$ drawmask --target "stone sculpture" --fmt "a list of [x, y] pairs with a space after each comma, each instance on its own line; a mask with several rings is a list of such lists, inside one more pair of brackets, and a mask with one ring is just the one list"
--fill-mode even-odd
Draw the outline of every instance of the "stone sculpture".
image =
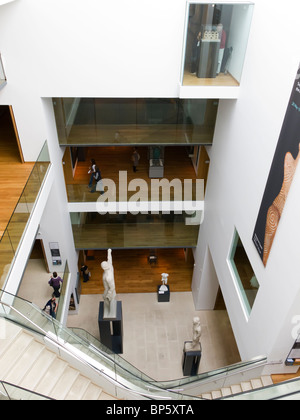
[[185, 345], [185, 350], [188, 351], [197, 351], [201, 350], [201, 345], [200, 341], [202, 333], [202, 330], [199, 317], [195, 317], [193, 320], [193, 341], [191, 342], [187, 342]]
[[117, 306], [116, 301], [116, 295], [114, 275], [114, 270], [112, 262], [112, 250], [108, 249], [107, 257], [107, 261], [103, 261], [101, 264], [101, 268], [103, 269], [103, 278], [104, 292], [103, 296], [104, 302], [104, 318], [116, 318], [116, 310]]
[[166, 285], [168, 284], [168, 280], [169, 274], [165, 273], [160, 274], [162, 275], [162, 279], [161, 280], [163, 284], [162, 285], [160, 288], [160, 291], [163, 292], [167, 292], [168, 290], [167, 286]]

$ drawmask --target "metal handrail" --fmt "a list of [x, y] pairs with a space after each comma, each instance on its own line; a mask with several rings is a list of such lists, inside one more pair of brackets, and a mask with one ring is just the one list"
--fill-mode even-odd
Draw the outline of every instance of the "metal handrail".
[[[56, 339], [55, 334], [50, 334], [22, 313], [12, 306], [0, 300], [0, 304], [7, 307], [11, 310], [15, 311], [19, 315], [36, 328], [49, 340], [55, 343], [58, 347], [62, 347], [65, 351], [71, 354], [74, 358], [95, 371], [106, 377], [106, 379], [114, 385], [131, 393], [145, 397], [151, 399], [159, 397], [155, 396], [138, 391], [133, 390], [127, 387], [123, 384], [114, 379], [107, 374], [102, 370], [90, 363], [83, 357], [80, 356], [66, 345], [62, 340]], [[177, 393], [171, 391], [167, 391], [158, 387], [157, 388], [153, 387], [153, 384], [148, 384], [150, 388], [155, 389], [158, 391], [167, 392], [171, 394], [178, 395]], [[160, 399], [167, 400], [172, 400], [172, 397], [159, 396]], [[141, 379], [141, 381], [147, 384], [147, 382]], [[200, 399], [202, 398], [192, 397], [195, 399]], [[185, 395], [180, 394], [181, 397]]]

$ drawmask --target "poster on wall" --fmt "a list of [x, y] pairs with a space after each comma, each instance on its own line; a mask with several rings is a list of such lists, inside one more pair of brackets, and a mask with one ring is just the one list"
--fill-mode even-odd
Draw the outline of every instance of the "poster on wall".
[[288, 195], [300, 157], [300, 65], [299, 68], [285, 117], [269, 175], [257, 220], [253, 236], [253, 241], [265, 267], [267, 264], [272, 246]]

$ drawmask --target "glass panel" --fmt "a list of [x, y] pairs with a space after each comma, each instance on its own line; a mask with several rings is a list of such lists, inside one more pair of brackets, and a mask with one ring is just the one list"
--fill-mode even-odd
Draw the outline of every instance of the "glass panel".
[[[18, 312], [5, 305], [1, 305], [2, 315], [7, 318], [26, 326], [30, 329], [44, 335], [54, 334], [54, 340], [57, 336], [61, 345], [72, 353], [77, 358], [93, 366], [100, 372], [117, 381], [128, 389], [128, 393], [145, 394], [150, 398], [161, 399], [168, 399], [173, 396], [174, 399], [174, 394], [157, 386], [157, 383], [151, 383], [143, 380], [144, 376], [141, 374], [136, 375], [136, 369], [131, 370], [129, 364], [125, 363], [123, 367], [123, 360], [120, 356], [113, 354], [106, 349], [102, 351], [79, 337], [70, 330], [66, 328], [56, 320], [47, 316], [37, 308], [29, 302], [2, 291], [1, 294], [1, 302], [15, 308]], [[183, 395], [176, 395], [180, 400], [189, 399], [193, 399], [193, 397], [187, 397]]]
[[0, 289], [2, 289], [10, 269], [12, 261], [13, 261], [15, 255], [13, 246], [8, 232], [6, 231], [5, 231], [0, 241]]
[[[129, 213], [125, 214], [113, 214], [101, 215], [97, 213], [86, 213], [85, 224], [73, 224], [73, 231], [76, 249], [96, 249], [119, 248], [153, 248], [167, 248], [178, 247], [187, 248], [196, 246], [199, 232], [199, 225], [190, 225], [186, 222], [191, 218], [184, 213], [180, 214], [171, 213], [169, 214], [143, 214], [133, 215]], [[74, 217], [71, 218], [74, 222]]]
[[22, 237], [26, 228], [28, 221], [38, 194], [50, 163], [48, 148], [46, 142], [43, 147], [36, 163], [30, 175], [9, 222], [6, 228], [3, 236], [0, 242], [0, 286], [3, 287], [12, 261], [16, 253]]
[[250, 314], [253, 306], [260, 286], [258, 282], [249, 260], [242, 243], [236, 230], [232, 249], [229, 260], [231, 266], [235, 275], [235, 279], [238, 285], [246, 309], [249, 315]]
[[63, 308], [64, 308], [66, 296], [66, 292], [67, 290], [70, 272], [69, 269], [68, 263], [66, 260], [65, 268], [63, 276], [63, 281], [62, 286], [60, 291], [60, 295], [59, 299], [57, 312], [56, 315], [56, 319], [59, 321], [61, 321], [62, 313]]
[[239, 86], [241, 79], [253, 12], [254, 5], [250, 3], [234, 4], [198, 4], [194, 3], [189, 5], [187, 19], [186, 40], [183, 79], [182, 84], [185, 86]]
[[66, 98], [54, 98], [53, 102], [60, 145], [104, 145], [121, 144], [125, 145], [140, 144], [146, 145], [159, 144], [175, 144], [179, 145], [194, 144], [212, 144], [219, 100], [193, 99], [101, 99], [90, 98], [72, 99], [72, 114], [71, 118], [67, 116], [64, 107]]
[[4, 385], [0, 382], [0, 401], [3, 400], [9, 400], [9, 398], [5, 389]]
[[3, 385], [8, 395], [10, 400], [33, 400], [35, 401], [48, 400], [50, 399], [46, 397], [30, 391], [24, 389], [7, 383], [3, 383]]
[[0, 55], [0, 88], [6, 84], [6, 78], [3, 66], [2, 58], [1, 57], [1, 53]]

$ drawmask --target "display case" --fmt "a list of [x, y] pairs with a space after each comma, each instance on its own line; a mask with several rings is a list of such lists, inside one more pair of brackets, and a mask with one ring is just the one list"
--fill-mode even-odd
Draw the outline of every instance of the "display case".
[[164, 175], [164, 148], [161, 146], [152, 146], [154, 147], [149, 147], [149, 178], [162, 178]]
[[182, 86], [230, 86], [234, 87], [239, 86], [242, 74], [254, 8], [254, 4], [250, 2], [236, 3], [198, 3], [189, 1], [187, 7], [184, 53], [182, 65]]

